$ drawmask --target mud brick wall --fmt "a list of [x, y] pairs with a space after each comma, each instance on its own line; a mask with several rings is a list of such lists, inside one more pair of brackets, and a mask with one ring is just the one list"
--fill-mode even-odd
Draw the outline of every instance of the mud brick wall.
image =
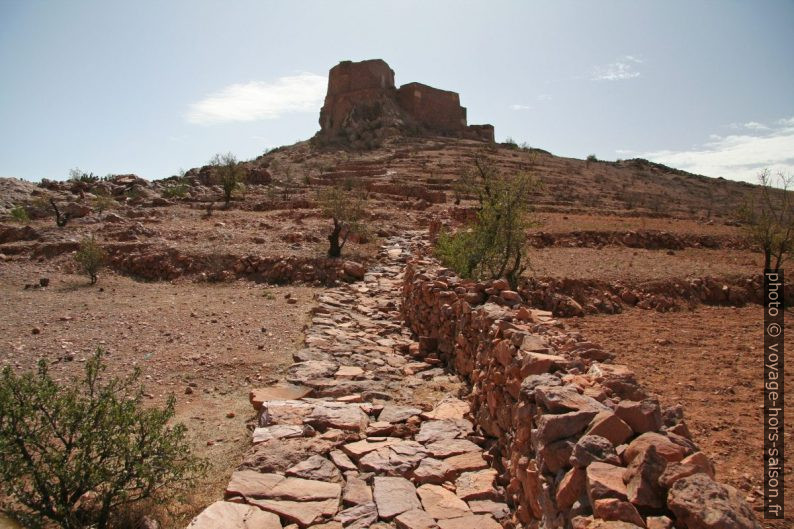
[[577, 333], [567, 332], [546, 312], [529, 309], [517, 292], [510, 291], [505, 280], [482, 283], [461, 280], [429, 259], [409, 262], [404, 277], [401, 312], [406, 323], [419, 338], [417, 356], [438, 357], [470, 383], [471, 417], [493, 444], [492, 453], [518, 526], [549, 528], [698, 528], [761, 528], [751, 509], [735, 488], [714, 481], [714, 469], [709, 459], [692, 441], [680, 407], [664, 409], [642, 388], [629, 367], [612, 363], [609, 354]]

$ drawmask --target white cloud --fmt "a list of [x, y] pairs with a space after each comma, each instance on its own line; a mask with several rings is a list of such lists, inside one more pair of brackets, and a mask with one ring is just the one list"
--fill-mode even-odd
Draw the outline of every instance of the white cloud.
[[552, 96], [549, 94], [544, 93], [538, 95], [537, 98], [538, 101], [548, 101], [552, 100]]
[[530, 105], [518, 104], [514, 104], [509, 107], [513, 110], [515, 110], [522, 111], [529, 110], [533, 107]]
[[319, 110], [326, 90], [327, 78], [316, 74], [304, 73], [298, 75], [279, 78], [272, 82], [256, 81], [230, 85], [191, 105], [185, 117], [189, 122], [197, 124], [209, 124], [236, 121], [253, 121], [277, 118], [286, 113], [297, 112], [315, 112]]
[[769, 127], [761, 123], [753, 121], [751, 121], [744, 124], [744, 128], [751, 130], [769, 130]]
[[590, 80], [599, 81], [608, 81], [625, 80], [640, 77], [640, 72], [634, 70], [634, 65], [644, 63], [641, 59], [631, 55], [626, 55], [614, 62], [604, 66], [595, 66]]
[[779, 171], [794, 174], [794, 117], [777, 120], [776, 125], [757, 124], [753, 126], [743, 125], [749, 132], [734, 134], [723, 137], [715, 136], [712, 140], [690, 150], [679, 151], [665, 150], [640, 154], [636, 156], [691, 172], [715, 177], [720, 176], [728, 179], [754, 182], [759, 171], [767, 167], [774, 172]]

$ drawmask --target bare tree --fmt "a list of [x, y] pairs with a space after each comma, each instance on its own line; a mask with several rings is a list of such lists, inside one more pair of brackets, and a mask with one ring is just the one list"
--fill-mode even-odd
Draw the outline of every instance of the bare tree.
[[328, 257], [340, 257], [342, 250], [350, 235], [355, 233], [364, 234], [366, 230], [363, 221], [365, 216], [366, 198], [355, 190], [347, 190], [341, 187], [334, 186], [319, 191], [317, 195], [318, 201], [325, 216], [331, 218], [333, 223], [333, 229], [328, 236], [329, 244]]
[[789, 257], [794, 247], [794, 193], [791, 189], [794, 182], [794, 176], [779, 172], [773, 177], [768, 169], [764, 169], [758, 176], [759, 184], [746, 198], [739, 212], [739, 217], [750, 240], [760, 246], [764, 253], [764, 270], [779, 271], [785, 259]]

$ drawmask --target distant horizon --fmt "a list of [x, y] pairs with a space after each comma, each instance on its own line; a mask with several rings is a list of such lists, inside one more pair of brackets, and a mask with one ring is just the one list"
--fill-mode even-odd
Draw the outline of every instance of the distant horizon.
[[31, 181], [67, 179], [72, 167], [99, 175], [132, 173], [153, 181], [205, 164], [217, 152], [232, 152], [241, 160], [253, 159], [267, 149], [307, 140], [316, 132], [329, 69], [343, 60], [384, 59], [394, 71], [397, 86], [415, 81], [459, 93], [470, 124], [492, 123], [499, 143], [509, 138], [563, 157], [583, 159], [594, 153], [599, 160], [642, 158], [702, 176], [754, 182], [762, 168], [794, 174], [794, 69], [790, 68], [790, 50], [794, 48], [794, 2], [773, 0], [761, 4], [670, 1], [656, 4], [623, 0], [597, 5], [584, 1], [536, 2], [496, 1], [492, 3], [408, 0], [398, 5], [360, 0], [337, 4], [313, 0], [285, 3], [244, 0], [221, 4], [210, 0], [177, 0], [165, 4], [146, 0], [130, 5], [88, 0], [60, 3], [1, 0], [0, 5], [0, 65], [5, 77], [0, 97], [0, 175]]

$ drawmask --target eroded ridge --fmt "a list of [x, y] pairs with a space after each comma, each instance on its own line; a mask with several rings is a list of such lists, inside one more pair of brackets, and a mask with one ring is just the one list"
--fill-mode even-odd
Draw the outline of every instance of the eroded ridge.
[[419, 235], [390, 238], [362, 282], [328, 290], [320, 295], [302, 348], [281, 384], [251, 391], [251, 402], [257, 410], [258, 426], [253, 433], [253, 446], [226, 488], [225, 499], [209, 506], [189, 524], [192, 529], [225, 527], [256, 528], [384, 528], [497, 529], [510, 524], [511, 511], [504, 501], [504, 491], [497, 483], [490, 448], [494, 445], [473, 425], [468, 403], [458, 397], [466, 393], [466, 387], [457, 376], [442, 368], [440, 359], [424, 349], [426, 345], [412, 340], [410, 331], [402, 325], [398, 306], [406, 262]]

